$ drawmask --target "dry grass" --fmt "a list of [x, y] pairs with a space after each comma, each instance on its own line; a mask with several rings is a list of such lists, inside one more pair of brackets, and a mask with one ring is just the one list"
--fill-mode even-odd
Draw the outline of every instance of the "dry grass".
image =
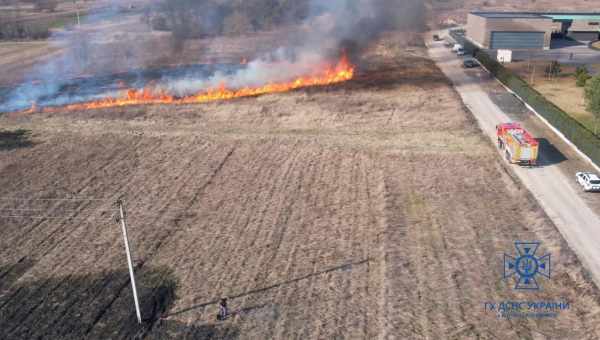
[[0, 71], [3, 75], [0, 78], [0, 86], [7, 86], [14, 85], [20, 82], [24, 79], [24, 75], [28, 73], [34, 65], [48, 58], [55, 56], [60, 52], [60, 48], [57, 46], [45, 41], [37, 42], [0, 42]]
[[[0, 333], [2, 338], [68, 337], [113, 338], [242, 338], [246, 339], [333, 338], [532, 338], [544, 333], [563, 339], [591, 339], [600, 336], [600, 304], [597, 291], [560, 235], [526, 191], [511, 178], [445, 78], [420, 48], [405, 49], [400, 35], [390, 35], [377, 42], [363, 58], [358, 78], [345, 84], [205, 105], [139, 107], [46, 115], [9, 115], [0, 119], [0, 127], [7, 130], [30, 129], [34, 146], [0, 152], [0, 197], [102, 197], [107, 201], [2, 201], [0, 209], [33, 209], [60, 219], [0, 218], [0, 276]], [[553, 253], [554, 278], [542, 282], [541, 292], [519, 293], [512, 290], [514, 283], [502, 281], [502, 253], [511, 251], [515, 240], [542, 240], [544, 250]], [[126, 195], [132, 241], [146, 317], [154, 316], [144, 328], [135, 327], [119, 229], [112, 219], [115, 198]], [[555, 320], [506, 321], [482, 310], [485, 300], [566, 299], [573, 307]], [[235, 315], [225, 322], [215, 322], [218, 297], [228, 295]]]

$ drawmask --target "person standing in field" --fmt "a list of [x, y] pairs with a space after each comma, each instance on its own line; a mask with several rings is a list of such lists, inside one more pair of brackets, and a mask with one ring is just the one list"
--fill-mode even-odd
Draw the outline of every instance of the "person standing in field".
[[219, 305], [219, 312], [217, 316], [217, 320], [221, 321], [226, 319], [228, 317], [229, 311], [228, 313], [227, 298], [225, 297], [221, 299]]

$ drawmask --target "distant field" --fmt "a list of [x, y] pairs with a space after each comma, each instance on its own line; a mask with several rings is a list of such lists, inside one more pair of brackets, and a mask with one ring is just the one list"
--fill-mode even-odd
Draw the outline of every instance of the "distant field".
[[35, 10], [33, 5], [9, 6], [0, 6], [0, 24], [11, 24], [14, 22], [19, 22], [43, 25], [50, 27], [59, 27], [61, 22], [65, 22], [66, 23], [70, 21], [75, 22], [78, 8], [81, 14], [85, 13], [95, 2], [85, 2], [79, 1], [76, 8], [73, 2], [69, 1], [69, 2], [60, 3], [56, 10], [51, 12], [45, 11]]
[[19, 6], [0, 6], [0, 19], [6, 20], [15, 18], [15, 16], [18, 12], [17, 18], [21, 20], [30, 21], [40, 20], [41, 21], [46, 21], [69, 16], [74, 18], [78, 9], [82, 14], [93, 8], [101, 7], [111, 3], [109, 0], [77, 1], [76, 2], [67, 0], [60, 2], [54, 11], [36, 10], [32, 4], [22, 4]]
[[0, 86], [13, 86], [23, 80], [29, 70], [36, 64], [60, 52], [60, 46], [45, 41], [34, 41], [32, 42], [0, 42], [0, 71], [2, 75], [0, 78]]
[[[44, 10], [36, 9], [31, 5], [24, 4], [19, 6], [0, 6], [0, 41], [29, 40], [44, 40], [51, 36], [56, 30], [69, 29], [78, 23], [78, 14], [79, 16], [79, 22], [84, 23], [87, 15], [95, 13], [99, 9], [106, 8], [115, 4], [106, 0], [97, 0], [95, 1], [67, 1], [59, 3], [57, 7], [53, 10]], [[129, 12], [128, 7], [132, 2], [128, 2], [128, 6], [122, 6], [122, 13]]]

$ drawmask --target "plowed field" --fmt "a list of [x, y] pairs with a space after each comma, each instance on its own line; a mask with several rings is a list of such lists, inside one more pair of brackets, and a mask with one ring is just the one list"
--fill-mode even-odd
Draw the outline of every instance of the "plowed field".
[[[600, 295], [556, 229], [483, 136], [451, 87], [421, 47], [407, 47], [396, 34], [380, 38], [361, 59], [357, 78], [345, 84], [203, 105], [135, 107], [54, 114], [11, 114], [0, 117], [0, 235], [0, 339], [66, 338], [227, 339], [332, 339], [336, 338], [461, 339], [525, 338], [596, 339], [600, 337]], [[512, 253], [515, 240], [541, 240], [541, 252], [552, 253], [553, 278], [540, 280], [540, 292], [515, 292], [513, 280], [503, 280], [503, 252]], [[484, 301], [557, 300], [570, 302], [570, 308], [552, 319], [504, 320], [484, 310]], [[144, 324], [137, 326], [115, 200], [125, 200]], [[219, 298], [228, 295], [232, 316], [223, 322], [215, 321]]]

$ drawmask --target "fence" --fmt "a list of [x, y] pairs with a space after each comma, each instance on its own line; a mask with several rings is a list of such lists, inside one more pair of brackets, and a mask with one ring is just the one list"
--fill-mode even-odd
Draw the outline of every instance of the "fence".
[[479, 49], [463, 37], [461, 37], [465, 47], [470, 44], [475, 57], [499, 80], [518, 95], [576, 146], [591, 159], [595, 163], [600, 165], [600, 138], [574, 118], [552, 103], [547, 100], [544, 96], [531, 87], [522, 79], [511, 71], [506, 68], [485, 52]]

